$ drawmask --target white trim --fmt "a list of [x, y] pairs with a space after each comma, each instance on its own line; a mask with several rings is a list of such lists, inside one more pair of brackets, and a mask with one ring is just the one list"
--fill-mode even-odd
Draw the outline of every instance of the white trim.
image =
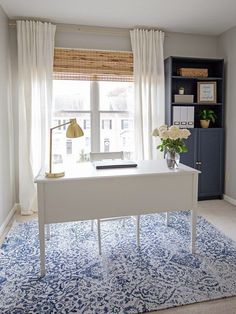
[[10, 211], [8, 215], [0, 227], [0, 238], [3, 235], [7, 226], [12, 219], [15, 213], [20, 207], [20, 205], [16, 203], [15, 203], [13, 207]]
[[223, 196], [224, 200], [230, 203], [231, 204], [236, 206], [236, 200], [224, 194]]

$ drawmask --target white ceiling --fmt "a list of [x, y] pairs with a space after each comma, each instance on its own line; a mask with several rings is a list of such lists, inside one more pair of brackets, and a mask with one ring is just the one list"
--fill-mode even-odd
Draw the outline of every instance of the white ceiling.
[[57, 23], [75, 24], [84, 25], [127, 28], [140, 27], [157, 27], [166, 31], [217, 35], [236, 25], [236, 0], [0, 0], [0, 4], [11, 20], [18, 17], [39, 18]]

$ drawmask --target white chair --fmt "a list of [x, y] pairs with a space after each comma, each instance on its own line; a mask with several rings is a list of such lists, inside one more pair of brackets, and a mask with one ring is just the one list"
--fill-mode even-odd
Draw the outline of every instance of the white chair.
[[[99, 161], [107, 159], [112, 159], [110, 160], [119, 159], [124, 159], [124, 153], [125, 152], [122, 151], [118, 152], [91, 152], [90, 155], [90, 160], [91, 162], [95, 161]], [[99, 254], [100, 256], [101, 254], [101, 222], [106, 221], [114, 220], [118, 220], [122, 219], [123, 221], [123, 225], [124, 227], [125, 218], [121, 217], [117, 217], [113, 218], [97, 219], [98, 242]], [[134, 218], [136, 222], [136, 240], [138, 247], [140, 244], [140, 216], [132, 216], [132, 218]], [[94, 219], [91, 223], [91, 228], [93, 231], [94, 227]]]
[[124, 152], [122, 151], [118, 151], [120, 152], [91, 152], [90, 155], [90, 160], [91, 162], [95, 161], [99, 161], [107, 159], [115, 160], [116, 159], [124, 159]]

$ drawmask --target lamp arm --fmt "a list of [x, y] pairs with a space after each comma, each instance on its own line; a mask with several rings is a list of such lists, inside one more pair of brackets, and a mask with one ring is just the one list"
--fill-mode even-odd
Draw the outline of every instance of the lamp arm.
[[58, 125], [54, 127], [50, 128], [50, 131], [60, 127], [71, 123], [71, 121], [68, 121], [68, 122]]

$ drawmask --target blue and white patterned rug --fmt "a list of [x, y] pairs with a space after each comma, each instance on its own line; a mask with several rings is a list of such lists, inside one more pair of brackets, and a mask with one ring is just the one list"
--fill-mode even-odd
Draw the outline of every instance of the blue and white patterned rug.
[[137, 249], [135, 241], [135, 228], [132, 219], [128, 219], [123, 229], [120, 221], [102, 222], [102, 239], [103, 257], [98, 256], [96, 232], [91, 232], [89, 222], [83, 222], [52, 225], [52, 238], [47, 243], [47, 275], [43, 278], [39, 278], [39, 257], [38, 226], [36, 221], [14, 225], [0, 251], [0, 314], [43, 313], [57, 314], [72, 313], [100, 314], [107, 313], [141, 313], [171, 307], [236, 295], [236, 248], [235, 243], [224, 236], [203, 218], [198, 219], [197, 231], [198, 237], [197, 242], [198, 248], [195, 257], [189, 251], [190, 235], [189, 212], [171, 213], [170, 226], [166, 227], [164, 214], [149, 215], [141, 218], [141, 250]]

